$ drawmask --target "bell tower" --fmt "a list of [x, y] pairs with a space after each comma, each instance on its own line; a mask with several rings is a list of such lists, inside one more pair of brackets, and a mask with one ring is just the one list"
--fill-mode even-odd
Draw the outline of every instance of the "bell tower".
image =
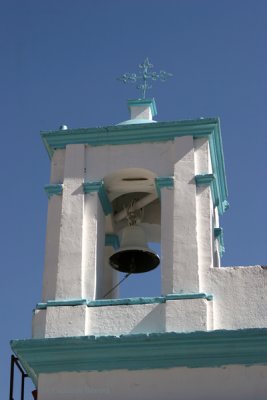
[[[219, 214], [225, 212], [227, 195], [219, 123], [218, 119], [204, 119], [163, 123], [155, 122], [156, 106], [154, 99], [129, 100], [130, 119], [112, 127], [74, 130], [68, 129], [42, 133], [43, 140], [51, 158], [51, 182], [45, 188], [49, 199], [45, 264], [42, 301], [36, 305], [33, 322], [33, 337], [38, 338], [84, 335], [129, 334], [133, 331], [146, 334], [148, 327], [141, 322], [152, 305], [134, 307], [128, 317], [114, 321], [114, 309], [108, 307], [123, 301], [116, 288], [119, 280], [118, 270], [129, 275], [147, 273], [158, 266], [160, 259], [149, 247], [149, 242], [157, 242], [161, 256], [161, 293], [166, 302], [164, 306], [167, 318], [156, 326], [159, 332], [188, 329], [194, 325], [197, 329], [210, 329], [212, 325], [212, 307], [205, 283], [205, 276], [208, 270], [220, 266], [220, 255], [223, 250], [221, 229], [219, 225]], [[185, 318], [189, 311], [183, 306], [183, 311], [179, 310], [181, 298], [194, 298], [194, 318]], [[182, 318], [171, 320], [172, 312], [184, 314]], [[134, 313], [139, 325], [133, 328], [132, 319]], [[173, 309], [169, 316], [168, 308], [169, 300]], [[99, 316], [105, 313], [105, 325]]]
[[[42, 139], [51, 161], [51, 178], [45, 188], [48, 198], [48, 210], [46, 244], [42, 297], [34, 310], [32, 339], [12, 341], [12, 348], [38, 388], [38, 400], [136, 399], [153, 400], [177, 398], [177, 377], [181, 377], [181, 398], [198, 399], [198, 388], [190, 382], [206, 382], [204, 393], [208, 398], [219, 398], [217, 387], [224, 388], [225, 365], [247, 365], [262, 364], [261, 353], [247, 355], [255, 340], [263, 345], [267, 335], [257, 330], [267, 326], [267, 317], [258, 305], [258, 296], [262, 298], [262, 310], [266, 310], [265, 277], [261, 266], [250, 268], [221, 268], [220, 261], [224, 249], [223, 232], [218, 219], [228, 207], [225, 169], [219, 118], [156, 122], [157, 109], [154, 98], [145, 98], [149, 79], [163, 81], [171, 74], [150, 72], [152, 65], [146, 60], [140, 66], [141, 74], [124, 74], [120, 79], [123, 83], [141, 81], [142, 98], [128, 101], [130, 119], [112, 126], [71, 130], [66, 125], [55, 131], [41, 132]], [[119, 281], [134, 274], [142, 281], [142, 275], [160, 267], [161, 285], [161, 296], [122, 298], [119, 292]], [[211, 387], [209, 368], [214, 368], [213, 373], [219, 386]], [[245, 345], [232, 352], [232, 346], [235, 339]], [[159, 244], [157, 253], [150, 248], [151, 241]], [[233, 376], [241, 379], [238, 367]], [[248, 291], [251, 298], [249, 304], [246, 298]], [[246, 331], [253, 329], [252, 336]]]

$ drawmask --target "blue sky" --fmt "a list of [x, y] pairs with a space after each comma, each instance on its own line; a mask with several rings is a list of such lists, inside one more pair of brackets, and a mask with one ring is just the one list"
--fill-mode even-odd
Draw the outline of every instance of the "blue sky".
[[[0, 96], [2, 153], [1, 160], [1, 254], [1, 353], [0, 390], [1, 398], [7, 398], [9, 367], [9, 339], [31, 337], [31, 311], [40, 299], [44, 253], [47, 200], [43, 187], [49, 180], [49, 159], [41, 142], [39, 131], [56, 129], [64, 123], [73, 128], [112, 125], [128, 118], [126, 100], [139, 96], [133, 85], [123, 85], [114, 79], [125, 72], [136, 72], [138, 64], [148, 57], [157, 70], [164, 69], [174, 74], [166, 84], [155, 83], [148, 95], [156, 98], [158, 112], [157, 120], [162, 121], [220, 116], [221, 122], [230, 207], [221, 220], [224, 233], [226, 252], [223, 258], [223, 265], [267, 265], [266, 244], [266, 115], [267, 93], [266, 73], [267, 3], [263, 0], [167, 0], [163, 1], [93, 0], [2, 0], [0, 20]], [[154, 278], [149, 278], [144, 288], [155, 285]]]

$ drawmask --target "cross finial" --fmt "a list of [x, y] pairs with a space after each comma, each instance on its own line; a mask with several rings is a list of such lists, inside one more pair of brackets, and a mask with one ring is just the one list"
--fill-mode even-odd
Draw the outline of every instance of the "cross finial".
[[151, 89], [152, 85], [149, 85], [148, 81], [149, 79], [154, 80], [154, 81], [159, 79], [159, 80], [163, 82], [167, 80], [168, 78], [172, 76], [172, 74], [161, 70], [159, 73], [155, 72], [150, 72], [149, 69], [152, 69], [154, 66], [150, 63], [148, 58], [146, 58], [143, 64], [139, 64], [140, 72], [139, 74], [133, 73], [126, 73], [122, 75], [118, 78], [117, 79], [126, 84], [126, 83], [130, 82], [134, 83], [140, 81], [141, 81], [140, 85], [139, 82], [136, 87], [137, 89], [141, 90], [143, 100], [144, 99], [145, 99], [147, 89]]

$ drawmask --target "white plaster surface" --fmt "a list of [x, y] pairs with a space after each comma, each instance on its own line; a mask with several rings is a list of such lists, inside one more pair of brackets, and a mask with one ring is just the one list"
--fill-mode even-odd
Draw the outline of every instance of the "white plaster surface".
[[64, 175], [64, 188], [62, 196], [62, 210], [60, 230], [59, 255], [57, 269], [57, 277], [56, 290], [54, 298], [58, 299], [81, 298], [82, 294], [82, 250], [83, 228], [83, 217], [84, 197], [83, 192], [84, 164], [84, 145], [68, 145], [66, 149]]
[[201, 300], [182, 300], [160, 304], [154, 304], [87, 308], [83, 306], [67, 307], [53, 307], [35, 312], [33, 327], [33, 337], [41, 337], [88, 334], [99, 335], [174, 331], [178, 332], [213, 329], [231, 329], [267, 327], [266, 303], [267, 271], [260, 267], [234, 268], [217, 268], [218, 241], [214, 239], [213, 228], [219, 226], [218, 212], [213, 206], [211, 192], [208, 186], [195, 187], [195, 174], [212, 173], [208, 140], [184, 136], [168, 142], [94, 147], [79, 145], [68, 145], [66, 151], [55, 152], [52, 162], [53, 178], [55, 182], [62, 177], [62, 166], [64, 161], [64, 188], [62, 196], [53, 196], [49, 202], [46, 257], [44, 278], [43, 301], [57, 299], [69, 300], [83, 298], [93, 299], [100, 298], [113, 286], [117, 278], [106, 263], [112, 251], [111, 247], [104, 251], [105, 229], [111, 234], [116, 224], [105, 217], [97, 193], [83, 194], [82, 181], [105, 180], [108, 195], [117, 200], [118, 193], [124, 193], [129, 181], [120, 180], [124, 175], [132, 177], [145, 173], [148, 180], [133, 183], [134, 189], [143, 193], [145, 189], [142, 185], [148, 184], [147, 193], [156, 193], [153, 183], [155, 176], [174, 176], [174, 188], [161, 188], [161, 212], [158, 200], [147, 207], [148, 211], [144, 225], [153, 229], [161, 224], [161, 248], [162, 294], [205, 292], [214, 296], [212, 303]]
[[48, 206], [47, 226], [46, 233], [46, 246], [44, 267], [43, 280], [42, 301], [46, 301], [55, 297], [57, 280], [57, 269], [59, 253], [60, 229], [61, 224], [62, 202], [62, 196], [52, 196], [49, 201]]
[[255, 366], [249, 367], [232, 365], [222, 368], [179, 368], [135, 371], [119, 370], [111, 371], [50, 374], [40, 374], [38, 382], [38, 400], [125, 400], [180, 400], [250, 400], [265, 400], [267, 389], [267, 366]]
[[51, 162], [51, 167], [50, 182], [51, 184], [55, 184], [62, 183], [64, 178], [64, 172], [65, 156], [66, 150], [64, 149], [57, 149], [53, 154]]
[[86, 335], [86, 306], [75, 306], [53, 307], [49, 308], [46, 310], [35, 310], [33, 318], [33, 327], [32, 334], [34, 339], [48, 338], [57, 337], [61, 337], [82, 336]]
[[101, 204], [97, 192], [93, 192], [85, 195], [85, 203], [83, 221], [83, 269], [82, 282], [83, 288], [81, 298], [96, 299], [102, 294], [101, 289], [103, 278], [104, 258], [105, 226], [105, 219]]
[[152, 120], [152, 116], [151, 107], [146, 105], [142, 106], [130, 106], [130, 115], [131, 119], [145, 119], [153, 121]]
[[206, 300], [202, 299], [187, 299], [183, 300], [169, 300], [165, 303], [161, 304], [123, 305], [98, 307], [74, 306], [66, 306], [48, 307], [47, 310], [36, 310], [33, 325], [33, 338], [49, 337], [93, 335], [96, 336], [119, 336], [123, 334], [151, 333], [176, 332], [189, 332], [197, 330], [205, 331], [209, 329], [212, 309]]
[[157, 176], [173, 176], [173, 159], [176, 159], [176, 155], [173, 151], [173, 141], [167, 141], [169, 142], [157, 143], [159, 142], [125, 145], [110, 145], [91, 147], [93, 146], [86, 146], [86, 181], [103, 179], [106, 176], [126, 168], [141, 168], [152, 172]]
[[230, 329], [253, 328], [260, 328], [267, 327], [267, 270], [263, 269], [259, 266], [251, 267], [236, 267], [210, 268], [205, 275], [203, 279], [205, 282], [205, 289], [214, 295], [214, 329]]
[[174, 193], [173, 216], [173, 265], [163, 266], [161, 268], [173, 268], [172, 289], [172, 293], [195, 292], [199, 291], [198, 251], [197, 246], [196, 206], [196, 192], [194, 162], [194, 155], [193, 138], [188, 136], [175, 139], [175, 152], [177, 155], [177, 160], [174, 167]]

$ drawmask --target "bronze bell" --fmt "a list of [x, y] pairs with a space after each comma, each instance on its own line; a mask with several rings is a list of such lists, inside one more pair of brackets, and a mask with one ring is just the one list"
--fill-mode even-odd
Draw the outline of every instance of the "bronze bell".
[[121, 272], [130, 273], [140, 273], [147, 272], [156, 268], [160, 264], [160, 259], [158, 255], [152, 250], [147, 246], [144, 230], [138, 225], [127, 226], [127, 227], [123, 229], [122, 236], [121, 245], [120, 249], [111, 256], [109, 260], [111, 267]]

